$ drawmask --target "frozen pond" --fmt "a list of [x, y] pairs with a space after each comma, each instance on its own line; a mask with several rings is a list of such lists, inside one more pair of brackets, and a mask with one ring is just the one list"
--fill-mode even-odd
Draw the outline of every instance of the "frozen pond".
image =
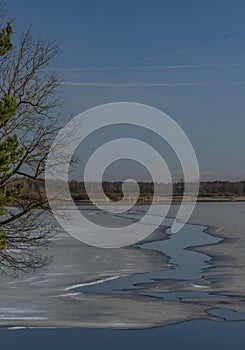
[[[243, 203], [199, 203], [191, 219], [194, 224], [186, 225], [179, 233], [171, 235], [167, 227], [171, 225], [172, 219], [166, 219], [161, 227], [148, 239], [134, 246], [117, 249], [105, 249], [86, 246], [70, 237], [57, 226], [57, 233], [46, 253], [54, 258], [46, 269], [30, 275], [21, 274], [15, 279], [1, 277], [0, 324], [4, 327], [1, 331], [1, 339], [5, 349], [15, 349], [17, 344], [29, 349], [35, 344], [35, 348], [47, 346], [45, 342], [45, 335], [58, 344], [52, 348], [63, 349], [71, 337], [82, 339], [95, 350], [102, 340], [108, 349], [113, 348], [112, 344], [122, 339], [124, 346], [130, 349], [130, 343], [137, 341], [142, 349], [148, 348], [151, 341], [164, 341], [168, 346], [172, 344], [186, 346], [191, 349], [196, 347], [194, 337], [204, 339], [204, 325], [206, 329], [206, 339], [198, 343], [199, 348], [222, 349], [239, 349], [243, 335], [245, 314], [244, 239], [244, 217], [245, 209]], [[140, 206], [137, 210], [126, 215], [118, 215], [113, 218], [117, 224], [137, 219], [144, 207]], [[10, 331], [5, 328], [30, 327], [80, 328], [67, 330], [26, 330]], [[94, 220], [107, 221], [111, 218], [84, 207], [87, 216]], [[218, 346], [211, 346], [219, 341], [223, 331], [223, 342]], [[179, 334], [179, 339], [173, 336]], [[191, 338], [194, 342], [191, 347]], [[113, 339], [111, 344], [108, 339]]]

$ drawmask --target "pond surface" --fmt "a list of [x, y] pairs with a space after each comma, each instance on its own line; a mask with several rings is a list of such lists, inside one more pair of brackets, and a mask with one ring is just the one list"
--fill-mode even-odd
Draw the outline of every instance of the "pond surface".
[[[169, 258], [169, 269], [161, 271], [147, 273], [135, 274], [114, 279], [99, 281], [88, 283], [75, 290], [90, 293], [115, 294], [128, 293], [126, 294], [133, 293], [141, 294], [140, 289], [140, 284], [146, 286], [147, 283], [166, 279], [187, 280], [198, 280], [204, 275], [203, 270], [208, 268], [211, 258], [206, 255], [187, 249], [194, 246], [199, 246], [218, 243], [221, 239], [204, 232], [206, 227], [194, 225], [186, 225], [181, 231], [175, 234], [171, 234], [169, 229], [165, 231], [169, 234], [169, 238], [165, 240], [151, 242], [138, 245], [139, 249], [149, 249], [166, 254]], [[149, 296], [162, 297], [167, 300], [172, 300], [177, 298], [183, 296], [183, 293], [178, 294], [174, 293], [148, 293]], [[200, 291], [187, 293], [192, 296], [205, 295], [207, 294]], [[171, 226], [173, 220], [167, 219], [163, 222], [167, 225]], [[137, 218], [137, 214], [131, 215], [130, 213], [129, 218]], [[200, 285], [201, 289], [204, 286]]]
[[[232, 290], [232, 284], [227, 284], [225, 270], [229, 264], [223, 264], [217, 271], [215, 255], [202, 251], [202, 247], [218, 247], [225, 242], [222, 238], [209, 233], [207, 227], [198, 225], [187, 225], [178, 233], [172, 235], [167, 226], [171, 226], [172, 219], [166, 219], [156, 236], [139, 244], [121, 249], [102, 249], [85, 246], [72, 239], [58, 228], [56, 237], [49, 250], [55, 261], [45, 271], [32, 275], [21, 275], [15, 280], [1, 279], [2, 297], [0, 301], [1, 342], [3, 349], [62, 349], [70, 347], [96, 349], [146, 349], [166, 346], [170, 349], [225, 349], [244, 350], [245, 339], [244, 332], [245, 326], [244, 297], [241, 291]], [[130, 221], [138, 219], [143, 214], [138, 211], [127, 214], [113, 215], [114, 219]], [[97, 219], [101, 217], [103, 222], [111, 218], [89, 208], [87, 215]], [[36, 327], [59, 327], [52, 329], [44, 328], [35, 330]], [[25, 329], [21, 327], [33, 327], [34, 329]], [[133, 328], [144, 328], [139, 331]], [[125, 328], [120, 330], [112, 328]], [[154, 217], [149, 218], [154, 222]]]
[[163, 349], [180, 350], [184, 349], [213, 350], [244, 350], [244, 346], [245, 336], [244, 337], [245, 322], [227, 323], [220, 323], [204, 320], [192, 321], [160, 328], [141, 330], [114, 330], [92, 329], [49, 329], [45, 330], [39, 329], [12, 331], [4, 329], [0, 330], [1, 345], [4, 350], [28, 349], [44, 350], [42, 349], [66, 350], [72, 348], [81, 349], [126, 350], [136, 350]]

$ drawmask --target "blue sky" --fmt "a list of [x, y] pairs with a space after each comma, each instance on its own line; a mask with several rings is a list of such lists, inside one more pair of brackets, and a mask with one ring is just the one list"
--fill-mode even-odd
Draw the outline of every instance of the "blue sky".
[[33, 32], [47, 38], [56, 39], [60, 45], [62, 53], [53, 65], [64, 82], [62, 89], [62, 96], [66, 103], [62, 113], [66, 115], [77, 114], [86, 109], [104, 103], [120, 101], [131, 101], [144, 103], [163, 110], [177, 121], [188, 135], [196, 151], [203, 179], [245, 179], [245, 167], [243, 153], [245, 143], [244, 139], [245, 121], [244, 109], [245, 77], [245, 28], [244, 23], [245, 1], [214, 0], [200, 1], [181, 0], [143, 1], [92, 1], [60, 1], [56, 0], [50, 1], [12, 0], [6, 4], [7, 16], [13, 19], [14, 29], [16, 33], [31, 25]]

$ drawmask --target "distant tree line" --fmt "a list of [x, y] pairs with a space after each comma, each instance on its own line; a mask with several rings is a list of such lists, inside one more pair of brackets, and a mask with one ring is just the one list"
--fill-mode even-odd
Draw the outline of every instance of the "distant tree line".
[[[235, 196], [233, 197], [245, 196], [245, 180], [241, 181], [234, 182], [230, 181], [204, 181], [200, 182], [199, 197], [226, 197]], [[182, 196], [184, 191], [184, 181], [179, 181], [172, 184], [168, 184], [147, 182], [138, 182], [139, 187], [141, 196], [153, 194], [154, 190], [158, 193], [164, 195], [170, 195], [172, 191], [174, 196]], [[74, 199], [83, 199], [87, 198], [86, 191], [85, 187], [83, 182], [72, 180], [69, 184], [70, 191]], [[122, 195], [122, 182], [110, 182], [106, 181], [101, 184], [106, 195], [110, 196], [114, 194]], [[91, 192], [96, 192], [99, 188], [100, 184], [95, 182], [87, 183], [87, 186]]]
[[[204, 181], [200, 182], [199, 197], [245, 197], [245, 180], [233, 182], [231, 181]], [[158, 194], [165, 196], [171, 195], [173, 188], [173, 195], [177, 197], [182, 197], [184, 190], [184, 181], [179, 181], [172, 184], [168, 184], [147, 182], [138, 182], [141, 197], [151, 196], [154, 192], [154, 188]], [[24, 182], [22, 194], [18, 198], [27, 201], [31, 199], [39, 200], [45, 198], [45, 186], [43, 182], [38, 180], [18, 178], [14, 180], [19, 183]], [[122, 187], [123, 182], [119, 181], [118, 182], [104, 181], [102, 184], [103, 192], [111, 199], [119, 200], [123, 196]], [[69, 189], [74, 200], [89, 200], [84, 182], [80, 182], [72, 179], [69, 183]], [[89, 192], [96, 194], [100, 190], [101, 186], [100, 182], [89, 182], [85, 184]], [[57, 193], [61, 187], [60, 181], [56, 181]], [[133, 186], [132, 188], [132, 194], [134, 193]], [[128, 185], [130, 191], [130, 182]], [[133, 182], [131, 186], [135, 185]]]

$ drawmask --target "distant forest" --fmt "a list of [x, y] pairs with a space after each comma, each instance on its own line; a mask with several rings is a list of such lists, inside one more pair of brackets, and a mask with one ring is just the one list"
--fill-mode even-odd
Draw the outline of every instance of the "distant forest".
[[[199, 193], [199, 197], [241, 197], [245, 196], [245, 181], [232, 182], [230, 181], [214, 181], [210, 182], [202, 181], [200, 184]], [[138, 182], [140, 190], [140, 196], [148, 196], [154, 193], [154, 187], [158, 193], [162, 193], [164, 195], [170, 195], [172, 191], [170, 187], [173, 187], [173, 196], [182, 196], [184, 191], [184, 181], [180, 181], [175, 183], [171, 186], [170, 184], [164, 184], [160, 183], [154, 184], [151, 182]], [[109, 198], [113, 199], [113, 196], [122, 196], [122, 182], [103, 182], [102, 184], [104, 192]], [[79, 182], [72, 180], [69, 185], [70, 191], [74, 199], [86, 199], [86, 191], [83, 182]], [[90, 188], [90, 191], [96, 193], [96, 187], [101, 185], [91, 182], [91, 184], [88, 184]]]
[[[220, 198], [232, 198], [245, 197], [245, 180], [236, 182], [228, 181], [200, 181], [199, 198], [205, 197]], [[37, 199], [45, 196], [45, 185], [43, 181], [37, 180], [19, 178], [14, 180], [23, 184], [23, 189], [22, 194], [17, 198], [22, 199], [35, 198]], [[166, 197], [172, 193], [171, 184], [163, 184], [161, 183], [155, 184], [148, 182], [138, 182], [140, 190], [139, 198], [152, 197], [154, 188], [159, 193]], [[112, 200], [117, 200], [121, 199], [123, 195], [122, 190], [122, 182], [114, 182], [104, 181], [102, 185], [105, 195]], [[79, 201], [89, 201], [89, 199], [83, 182], [72, 180], [69, 184], [70, 191], [73, 199]], [[173, 184], [173, 197], [180, 197], [183, 195], [184, 187], [184, 181], [180, 181]], [[97, 193], [101, 185], [97, 182], [89, 182], [87, 185], [91, 193]], [[57, 194], [61, 186], [58, 180], [55, 184], [57, 187]], [[132, 194], [134, 193], [132, 189]]]

